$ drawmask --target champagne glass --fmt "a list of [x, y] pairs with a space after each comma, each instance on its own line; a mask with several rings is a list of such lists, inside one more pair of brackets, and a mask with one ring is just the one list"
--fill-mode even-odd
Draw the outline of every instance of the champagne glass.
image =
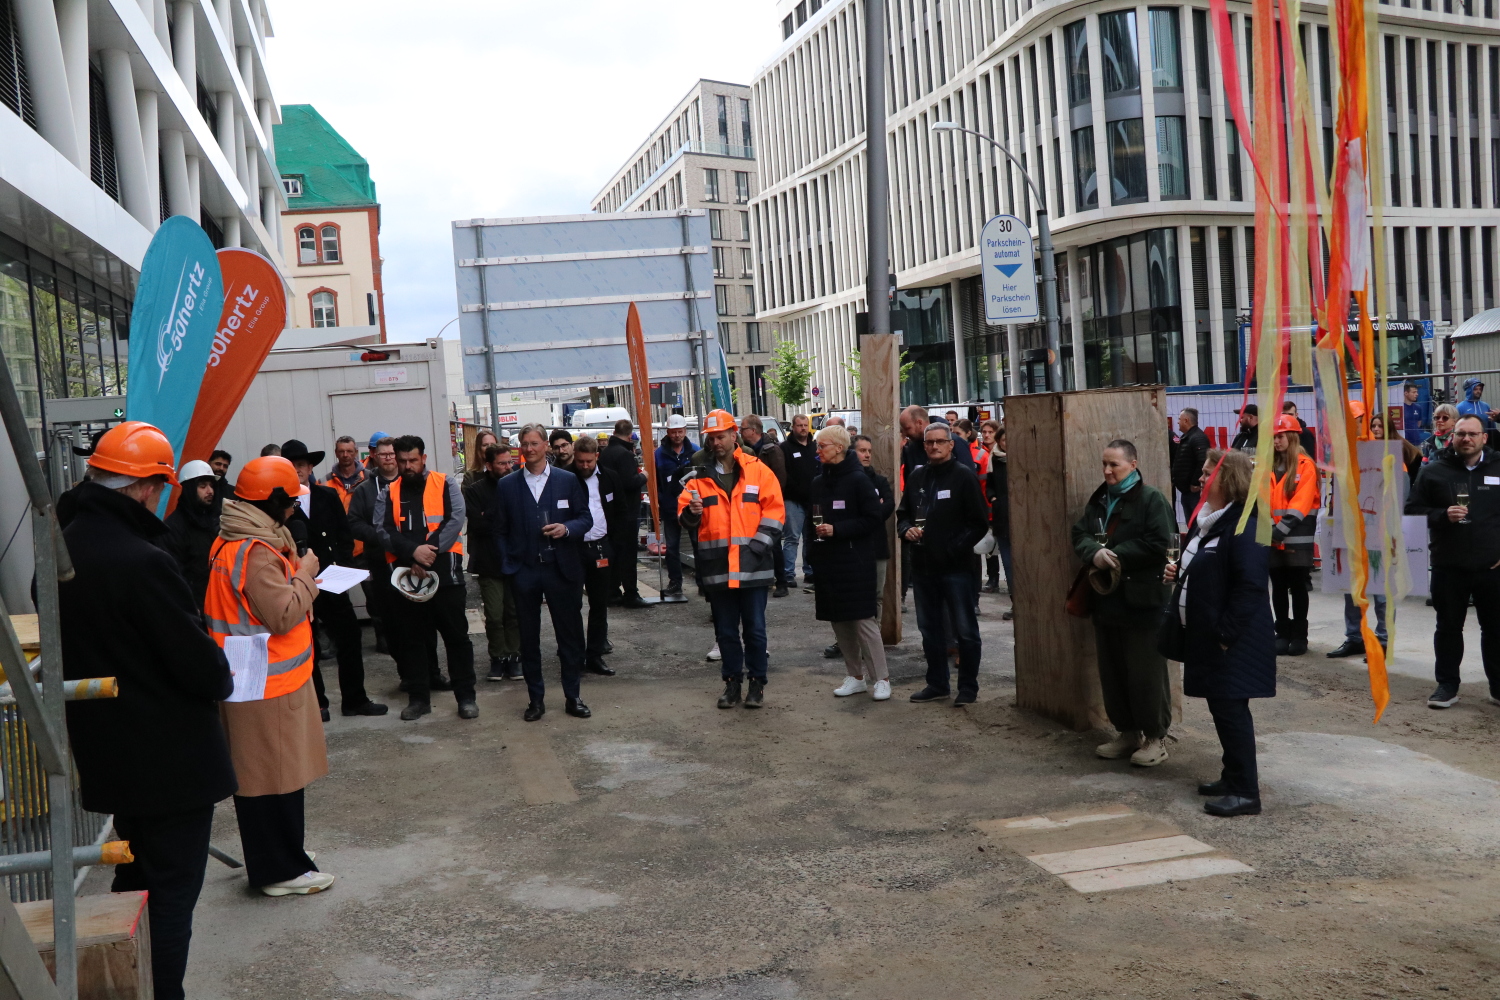
[[[925, 533], [925, 528], [926, 518], [924, 514], [915, 518], [915, 527], [921, 532]], [[920, 537], [916, 544], [922, 544], [922, 540]]]
[[1471, 523], [1467, 515], [1467, 511], [1470, 501], [1470, 494], [1467, 485], [1458, 487], [1456, 494], [1456, 504], [1465, 509], [1465, 516], [1457, 523], [1464, 524]]
[[1180, 539], [1174, 536], [1173, 540], [1169, 542], [1166, 552], [1168, 563], [1175, 564], [1179, 561], [1181, 552]]
[[[824, 519], [821, 506], [817, 504], [810, 505], [811, 519], [815, 529], [824, 523]], [[814, 540], [820, 542], [824, 539], [814, 530]]]

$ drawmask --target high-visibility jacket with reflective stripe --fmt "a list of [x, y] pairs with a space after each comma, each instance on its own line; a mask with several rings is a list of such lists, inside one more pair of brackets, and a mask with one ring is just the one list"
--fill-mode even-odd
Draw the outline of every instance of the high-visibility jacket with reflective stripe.
[[[337, 493], [347, 514], [349, 509], [353, 493], [352, 489], [345, 487], [342, 479], [336, 474], [331, 473], [323, 483]], [[364, 542], [356, 538], [353, 543], [353, 556], [357, 557], [362, 554], [364, 547]], [[359, 482], [355, 484], [355, 488], [364, 482], [368, 475], [365, 471], [361, 469]]]
[[[445, 493], [447, 486], [447, 477], [439, 472], [429, 471], [423, 488], [422, 505], [428, 535], [438, 530], [445, 518]], [[391, 482], [388, 493], [388, 508], [392, 513], [394, 523], [399, 526], [401, 522], [402, 512], [400, 490], [402, 481], [399, 477]], [[460, 555], [464, 552], [461, 536], [446, 550]], [[388, 562], [393, 563], [397, 561], [396, 553], [387, 551], [386, 556]]]
[[1271, 490], [1273, 519], [1275, 523], [1272, 542], [1289, 547], [1311, 547], [1315, 541], [1317, 516], [1320, 505], [1319, 475], [1315, 462], [1305, 453], [1299, 453], [1296, 473], [1296, 484], [1290, 499], [1285, 495], [1286, 475], [1278, 476], [1273, 473]]
[[244, 590], [248, 555], [253, 545], [262, 545], [282, 562], [288, 581], [296, 574], [297, 567], [268, 543], [258, 539], [242, 539], [237, 541], [219, 543], [213, 557], [204, 608], [210, 633], [222, 649], [227, 637], [266, 634], [268, 638], [268, 664], [265, 698], [269, 699], [291, 693], [301, 688], [311, 676], [313, 668], [313, 634], [310, 620], [306, 618], [287, 633], [276, 635], [253, 614]]
[[711, 475], [691, 480], [679, 495], [677, 507], [680, 520], [688, 509], [695, 489], [704, 506], [698, 522], [696, 555], [698, 580], [701, 587], [752, 588], [770, 586], [774, 581], [774, 559], [780, 558], [780, 543], [786, 509], [779, 481], [770, 467], [756, 458], [739, 451], [737, 458], [741, 468], [731, 496], [727, 494]]

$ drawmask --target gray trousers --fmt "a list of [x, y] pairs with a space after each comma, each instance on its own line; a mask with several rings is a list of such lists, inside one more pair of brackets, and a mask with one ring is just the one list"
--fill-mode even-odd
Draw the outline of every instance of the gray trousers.
[[482, 599], [488, 654], [493, 659], [520, 657], [520, 630], [513, 591], [505, 577], [479, 576], [478, 580]]
[[846, 674], [851, 677], [862, 677], [868, 681], [888, 680], [889, 676], [881, 635], [879, 619], [871, 619], [832, 622], [832, 627], [846, 665]]

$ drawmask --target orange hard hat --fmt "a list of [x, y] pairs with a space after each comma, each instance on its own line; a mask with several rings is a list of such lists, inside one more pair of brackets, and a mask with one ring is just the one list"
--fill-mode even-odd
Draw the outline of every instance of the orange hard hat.
[[1286, 433], [1301, 434], [1302, 428], [1297, 418], [1289, 414], [1282, 414], [1277, 419], [1274, 432], [1276, 434]]
[[715, 409], [708, 414], [703, 425], [703, 433], [711, 433], [737, 429], [735, 418], [729, 413], [722, 409]]
[[1348, 403], [1348, 410], [1350, 417], [1358, 419], [1365, 417], [1365, 407], [1362, 401], [1355, 400]]
[[283, 489], [289, 498], [298, 496], [302, 486], [292, 462], [280, 456], [264, 456], [252, 460], [244, 465], [236, 480], [234, 493], [237, 498], [248, 500], [268, 500], [276, 488]]
[[157, 427], [141, 421], [126, 421], [111, 428], [100, 437], [87, 461], [89, 466], [110, 472], [140, 478], [162, 475], [172, 485], [179, 484], [175, 472], [174, 451], [166, 436]]

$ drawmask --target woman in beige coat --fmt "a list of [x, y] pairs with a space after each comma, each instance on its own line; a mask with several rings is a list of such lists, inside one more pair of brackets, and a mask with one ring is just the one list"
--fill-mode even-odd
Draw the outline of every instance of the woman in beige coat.
[[235, 803], [249, 882], [268, 895], [305, 894], [329, 888], [335, 877], [318, 871], [303, 847], [305, 786], [328, 773], [325, 739], [311, 676], [312, 635], [309, 617], [317, 591], [318, 559], [310, 552], [298, 558], [295, 544], [284, 523], [302, 487], [289, 460], [265, 456], [247, 464], [238, 477], [233, 498], [224, 503], [206, 603], [210, 629], [222, 645], [229, 636], [266, 635], [268, 667], [264, 698], [221, 703], [222, 717], [239, 786]]

